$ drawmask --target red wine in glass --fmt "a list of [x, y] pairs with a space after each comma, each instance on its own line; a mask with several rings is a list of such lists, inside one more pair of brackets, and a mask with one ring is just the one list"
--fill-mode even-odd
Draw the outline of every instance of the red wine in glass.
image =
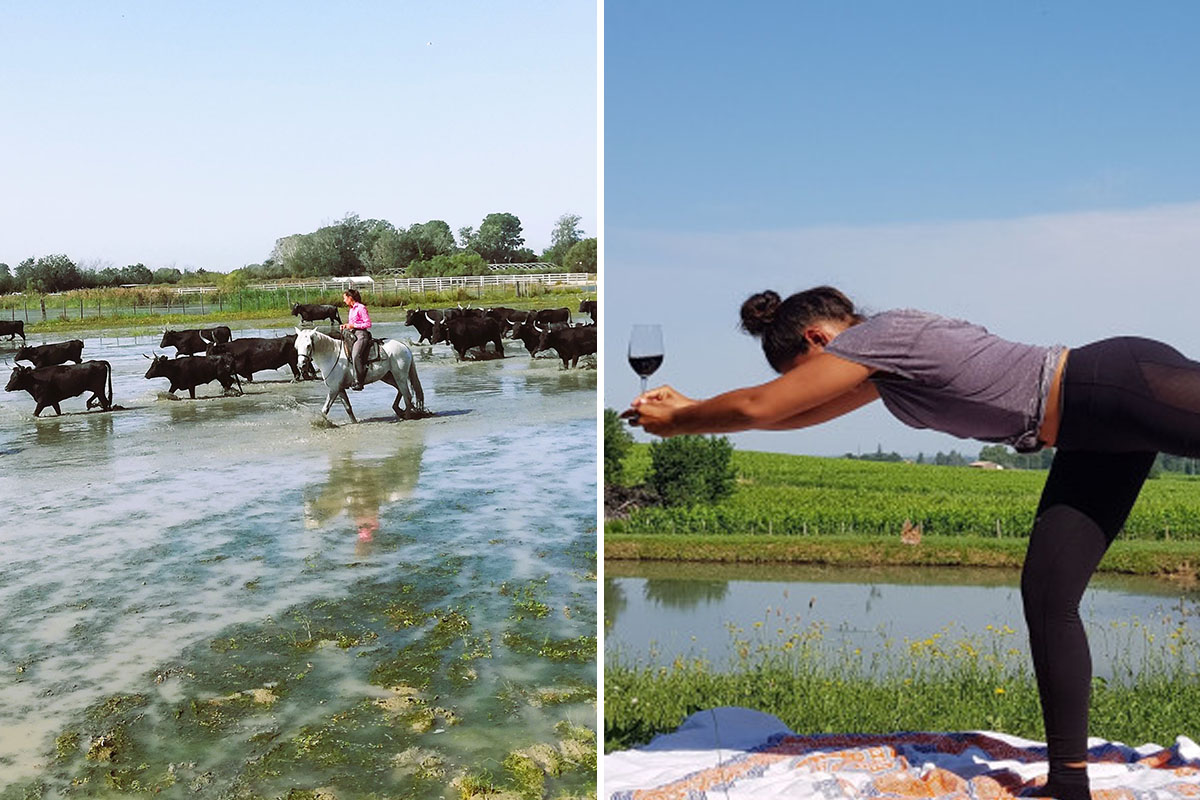
[[641, 379], [641, 392], [646, 392], [647, 378], [660, 367], [664, 359], [664, 351], [661, 325], [634, 325], [629, 342], [628, 357], [631, 366]]

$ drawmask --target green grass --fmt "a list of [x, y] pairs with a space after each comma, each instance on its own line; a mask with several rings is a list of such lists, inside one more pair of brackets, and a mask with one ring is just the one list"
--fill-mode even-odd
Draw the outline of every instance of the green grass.
[[[606, 521], [606, 538], [627, 534], [722, 534], [804, 536], [856, 534], [896, 537], [906, 522], [921, 526], [927, 541], [937, 537], [1019, 538], [1027, 536], [1047, 473], [1043, 471], [987, 471], [958, 467], [872, 462], [742, 451], [732, 455], [738, 481], [732, 497], [715, 504], [689, 507], [637, 509], [627, 520]], [[1200, 478], [1166, 474], [1147, 482], [1122, 534], [1123, 539], [1200, 542]], [[648, 447], [639, 444], [625, 461], [622, 484], [642, 482], [649, 465]]]
[[[604, 558], [611, 560], [671, 561], [722, 563], [766, 563], [821, 564], [836, 566], [956, 566], [1020, 568], [1028, 541], [1022, 538], [996, 538], [965, 536], [924, 538], [919, 545], [904, 545], [897, 535], [862, 535], [858, 534], [809, 536], [744, 534], [616, 534], [605, 531]], [[1200, 554], [1194, 542], [1117, 539], [1103, 559], [1098, 571], [1174, 578], [1184, 582], [1200, 580]]]
[[[814, 625], [793, 632], [734, 631], [734, 658], [729, 668], [715, 669], [708, 661], [677, 659], [670, 665], [651, 665], [609, 658], [604, 675], [605, 751], [640, 745], [659, 733], [672, 731], [694, 711], [725, 705], [743, 706], [774, 714], [797, 733], [886, 733], [915, 730], [943, 731], [989, 729], [1044, 741], [1040, 707], [1021, 633], [1005, 627], [951, 641], [944, 632], [919, 641], [890, 642], [870, 659], [859, 650], [835, 649], [824, 640], [824, 628]], [[1197, 671], [1197, 645], [1182, 622], [1170, 633], [1168, 646], [1151, 649], [1134, 664], [1128, 657], [1115, 659], [1118, 681], [1093, 681], [1090, 734], [1137, 745], [1150, 741], [1169, 746], [1178, 734], [1200, 734], [1194, 710], [1200, 702], [1200, 675]], [[1129, 637], [1154, 637], [1152, 629], [1134, 624], [1119, 631], [1117, 652], [1132, 652]]]

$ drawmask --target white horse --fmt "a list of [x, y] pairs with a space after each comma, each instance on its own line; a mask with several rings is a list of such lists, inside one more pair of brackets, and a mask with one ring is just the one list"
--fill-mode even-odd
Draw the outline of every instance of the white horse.
[[[331, 337], [316, 330], [296, 328], [296, 347], [299, 368], [303, 371], [305, 364], [311, 361], [319, 368], [329, 392], [321, 413], [327, 415], [335, 400], [340, 398], [352, 422], [357, 422], [345, 390], [353, 383], [354, 369], [351, 360], [345, 355], [341, 339]], [[378, 341], [385, 359], [368, 363], [364, 384], [381, 380], [398, 389], [392, 408], [399, 419], [414, 411], [413, 391], [416, 395], [416, 410], [424, 410], [424, 396], [410, 348], [401, 341], [390, 339]], [[401, 413], [400, 402], [402, 395], [405, 402], [405, 412]]]

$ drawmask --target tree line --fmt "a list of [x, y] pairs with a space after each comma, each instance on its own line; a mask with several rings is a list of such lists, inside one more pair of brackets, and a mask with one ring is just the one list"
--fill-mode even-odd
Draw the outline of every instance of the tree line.
[[[975, 460], [993, 462], [1007, 469], [1048, 470], [1051, 466], [1056, 450], [1051, 446], [1032, 453], [1019, 453], [1004, 445], [992, 444], [983, 446]], [[1192, 475], [1200, 475], [1200, 459], [1184, 457], [1159, 452], [1151, 471], [1151, 477], [1164, 472]], [[930, 457], [920, 452], [915, 460], [915, 464], [930, 464], [942, 466], [967, 466], [973, 461], [954, 449], [947, 453], [939, 452]], [[902, 462], [908, 460], [896, 452], [884, 452], [879, 444], [875, 452], [863, 454], [846, 453], [843, 457], [848, 459], [878, 462]]]
[[0, 262], [0, 293], [23, 291], [47, 293], [135, 284], [245, 284], [252, 281], [373, 274], [402, 268], [409, 277], [476, 275], [486, 272], [489, 264], [543, 263], [552, 271], [596, 272], [597, 238], [584, 236], [579, 215], [567, 213], [559, 217], [551, 234], [551, 243], [540, 255], [525, 246], [521, 222], [515, 214], [489, 213], [478, 227], [460, 227], [456, 236], [446, 221], [436, 220], [401, 227], [379, 219], [362, 220], [354, 213], [309, 233], [295, 234], [278, 239], [268, 257], [260, 264], [252, 264], [228, 273], [165, 267], [153, 270], [140, 263], [121, 267], [81, 266], [64, 254], [27, 258], [14, 269]]

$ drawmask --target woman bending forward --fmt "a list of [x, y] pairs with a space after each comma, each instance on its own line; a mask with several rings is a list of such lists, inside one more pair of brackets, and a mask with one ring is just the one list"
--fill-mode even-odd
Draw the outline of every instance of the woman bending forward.
[[1077, 607], [1091, 575], [1125, 521], [1158, 452], [1200, 458], [1200, 365], [1161, 342], [1135, 337], [1111, 338], [1076, 348], [1031, 346], [1003, 340], [976, 325], [915, 310], [893, 310], [864, 318], [843, 293], [830, 287], [818, 287], [783, 299], [771, 290], [750, 297], [741, 308], [743, 330], [761, 339], [765, 357], [780, 377], [761, 385], [738, 389], [699, 402], [665, 386], [641, 394], [623, 416], [657, 436], [800, 428], [830, 420], [880, 398], [891, 413], [910, 426], [935, 429], [961, 437], [1008, 444], [1023, 453], [1054, 445], [1057, 449], [1037, 510], [1021, 578], [1021, 591], [1048, 745], [1049, 780], [1036, 794], [1068, 800], [1089, 799], [1086, 744], [1092, 661]]

